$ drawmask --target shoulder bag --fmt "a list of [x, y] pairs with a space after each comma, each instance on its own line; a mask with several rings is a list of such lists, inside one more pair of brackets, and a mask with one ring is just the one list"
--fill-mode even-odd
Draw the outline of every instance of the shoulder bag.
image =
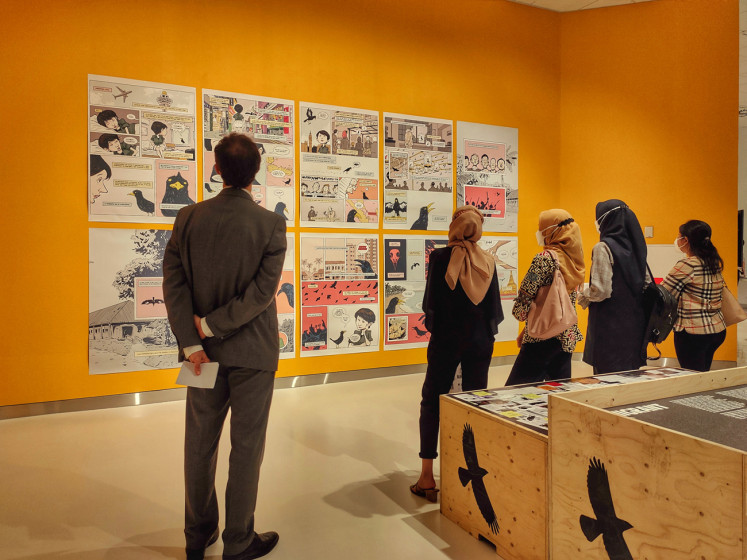
[[747, 314], [739, 303], [735, 296], [730, 291], [725, 283], [724, 285], [722, 295], [722, 311], [724, 318], [727, 327], [743, 321], [747, 318]]
[[556, 336], [577, 323], [577, 317], [575, 309], [570, 299], [557, 257], [553, 252], [548, 250], [555, 264], [555, 269], [552, 284], [540, 287], [534, 301], [531, 303], [526, 325], [526, 332], [530, 337], [541, 340], [545, 340]]

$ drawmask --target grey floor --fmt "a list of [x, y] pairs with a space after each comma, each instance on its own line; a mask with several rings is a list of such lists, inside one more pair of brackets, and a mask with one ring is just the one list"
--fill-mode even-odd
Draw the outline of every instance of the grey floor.
[[[423, 374], [407, 375], [275, 391], [257, 511], [257, 530], [278, 530], [281, 542], [268, 558], [273, 560], [406, 559], [496, 560], [497, 556], [492, 546], [476, 540], [441, 515], [437, 505], [412, 496], [408, 490], [419, 470], [417, 413]], [[182, 451], [184, 402], [175, 402], [13, 419], [0, 422], [0, 559], [138, 560], [184, 558], [182, 529], [183, 509]], [[221, 445], [217, 483], [220, 497], [225, 484], [228, 447]], [[502, 386], [511, 366], [491, 368], [490, 387]], [[574, 376], [591, 374], [585, 364], [573, 361]], [[218, 558], [222, 550], [220, 542], [208, 549], [208, 558]]]

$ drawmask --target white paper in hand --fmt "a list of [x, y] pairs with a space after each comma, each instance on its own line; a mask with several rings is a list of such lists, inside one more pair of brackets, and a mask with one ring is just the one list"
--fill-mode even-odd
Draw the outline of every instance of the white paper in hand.
[[206, 388], [210, 389], [214, 388], [217, 377], [219, 366], [218, 362], [201, 363], [201, 373], [199, 376], [194, 373], [194, 365], [190, 362], [185, 360], [182, 364], [180, 371], [176, 380], [176, 384], [200, 388]]

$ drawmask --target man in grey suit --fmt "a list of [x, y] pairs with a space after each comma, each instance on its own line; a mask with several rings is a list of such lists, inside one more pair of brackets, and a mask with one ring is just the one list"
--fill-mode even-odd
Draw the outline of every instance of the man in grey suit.
[[234, 133], [224, 138], [215, 148], [216, 167], [225, 182], [221, 193], [215, 198], [182, 208], [176, 217], [171, 237], [165, 252], [163, 290], [169, 321], [184, 357], [195, 365], [195, 372], [199, 374], [201, 364], [213, 360], [221, 364], [214, 389], [188, 388], [186, 408], [185, 448], [185, 533], [187, 560], [203, 560], [206, 547], [217, 540], [219, 515], [215, 487], [215, 476], [219, 439], [227, 412], [231, 408], [231, 448], [226, 498], [223, 560], [246, 560], [265, 556], [279, 540], [276, 532], [257, 534], [254, 529], [254, 513], [267, 424], [279, 351], [277, 316], [275, 298], [283, 266], [286, 248], [286, 226], [283, 217], [257, 206], [249, 192], [262, 157], [255, 143], [246, 136]]

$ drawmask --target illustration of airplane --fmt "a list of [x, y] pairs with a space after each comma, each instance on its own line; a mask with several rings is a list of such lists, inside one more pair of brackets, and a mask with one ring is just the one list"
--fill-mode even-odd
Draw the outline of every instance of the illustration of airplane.
[[132, 90], [126, 91], [122, 89], [117, 86], [114, 86], [119, 90], [120, 94], [113, 95], [114, 99], [119, 98], [117, 97], [122, 97], [122, 102], [126, 102], [127, 96], [132, 93]]

